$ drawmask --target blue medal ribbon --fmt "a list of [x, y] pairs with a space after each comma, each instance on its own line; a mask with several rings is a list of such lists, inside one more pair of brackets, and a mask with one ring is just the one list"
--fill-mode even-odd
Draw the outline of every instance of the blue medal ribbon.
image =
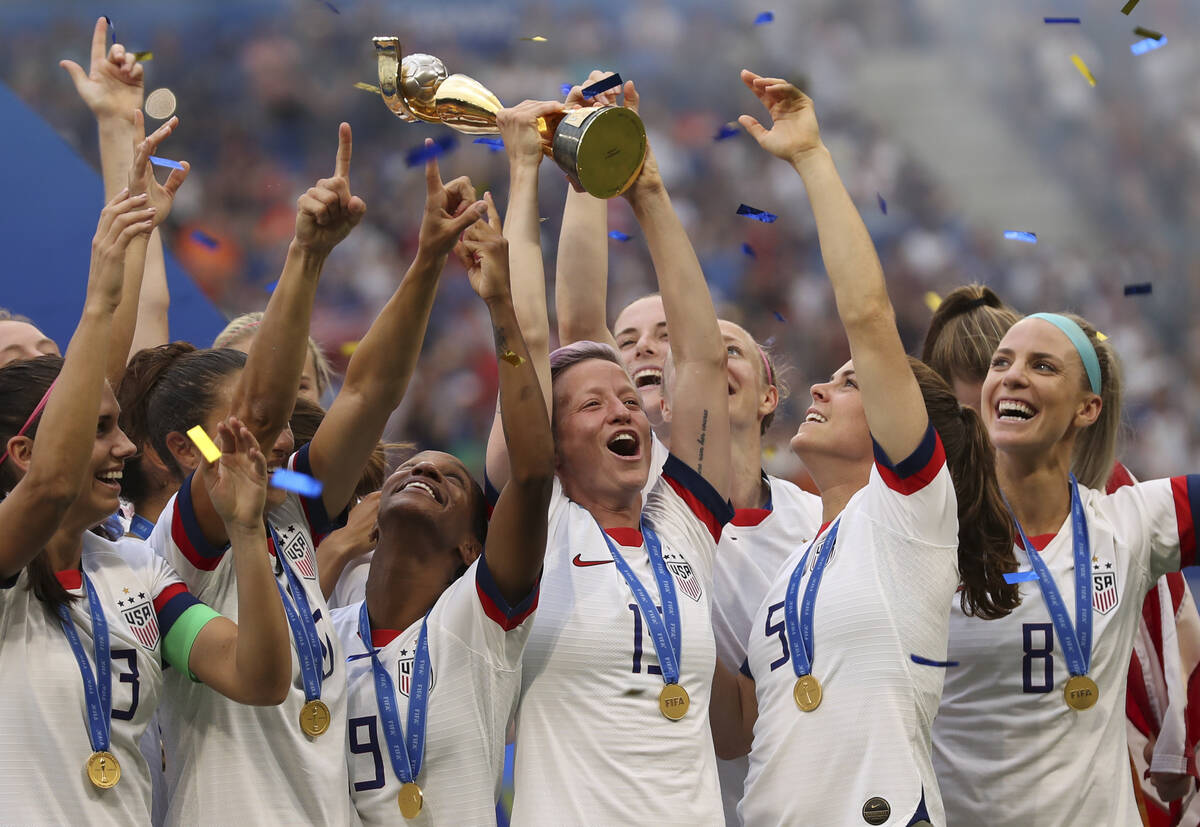
[[360, 607], [359, 633], [371, 657], [378, 709], [392, 766], [396, 776], [402, 784], [414, 783], [420, 772], [424, 754], [428, 696], [430, 681], [430, 662], [427, 638], [427, 617], [423, 620], [415, 653], [406, 728], [402, 730], [397, 709], [394, 682], [380, 660], [373, 644], [367, 607], [365, 599]]
[[835, 544], [841, 518], [828, 531], [819, 549], [812, 573], [806, 586], [802, 602], [797, 612], [799, 589], [810, 553], [818, 540], [814, 539], [791, 575], [785, 595], [784, 615], [793, 671], [798, 678], [810, 674], [815, 653], [813, 629], [815, 602], [825, 568]]
[[657, 583], [662, 607], [661, 616], [648, 592], [606, 532], [601, 531], [617, 568], [627, 582], [637, 602], [655, 648], [660, 663], [664, 684], [678, 684], [680, 675], [681, 639], [681, 624], [675, 584], [662, 557], [661, 542], [649, 525], [642, 521], [640, 528]]
[[92, 748], [94, 753], [108, 751], [110, 743], [111, 721], [111, 674], [110, 645], [107, 622], [97, 593], [86, 573], [80, 570], [81, 578], [87, 594], [88, 606], [91, 619], [96, 669], [94, 674], [90, 665], [67, 606], [62, 604], [56, 607], [63, 630], [77, 661], [83, 680]]
[[1049, 609], [1055, 630], [1062, 644], [1071, 676], [1085, 675], [1089, 672], [1092, 643], [1092, 616], [1090, 570], [1090, 544], [1086, 519], [1079, 494], [1076, 476], [1070, 474], [1072, 535], [1075, 577], [1075, 614], [1077, 627], [1073, 626], [1064, 601], [1049, 570], [1040, 554], [1026, 536], [1019, 522], [1009, 506], [1017, 530], [1034, 570], [1044, 599]]
[[277, 559], [287, 579], [294, 601], [289, 599], [288, 592], [276, 581], [298, 657], [305, 694], [306, 702], [319, 699], [321, 695], [323, 655], [318, 631], [302, 583], [290, 566], [274, 527], [268, 524]]
[[155, 524], [140, 515], [135, 513], [132, 518], [128, 533], [131, 533], [140, 539], [147, 540], [153, 531]]

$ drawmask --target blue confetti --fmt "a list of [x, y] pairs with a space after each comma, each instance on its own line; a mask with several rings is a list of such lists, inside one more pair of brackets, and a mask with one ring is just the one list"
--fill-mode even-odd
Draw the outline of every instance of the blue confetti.
[[335, 13], [340, 15], [340, 11], [331, 3], [326, 0], [325, 4], [329, 9]]
[[1044, 24], [1080, 24], [1082, 20], [1078, 17], [1044, 17]]
[[770, 213], [744, 204], [740, 204], [736, 214], [746, 216], [763, 223], [772, 223], [776, 221], [778, 217], [776, 214]]
[[452, 151], [457, 146], [457, 139], [452, 135], [438, 137], [431, 146], [420, 145], [409, 150], [406, 154], [406, 165], [411, 168], [425, 163], [429, 160]]
[[631, 236], [618, 230], [612, 230], [608, 233], [608, 237], [621, 242], [626, 242], [631, 240]]
[[265, 292], [269, 293], [273, 293], [279, 282], [279, 278], [269, 283], [264, 287]]
[[189, 234], [191, 238], [198, 243], [210, 249], [215, 249], [219, 244], [219, 240], [198, 229]]
[[107, 15], [104, 15], [108, 29], [110, 47], [116, 44], [116, 39], [115, 26]]
[[183, 165], [176, 161], [155, 156], [151, 156], [149, 159], [154, 166], [165, 167], [173, 169], [183, 170], [184, 169]]
[[754, 21], [754, 25], [762, 25], [774, 21], [774, 12], [766, 11], [758, 14]]
[[763, 344], [766, 348], [770, 348], [774, 346], [776, 341], [776, 336], [770, 336]]
[[1167, 44], [1167, 39], [1165, 36], [1159, 39], [1148, 38], [1135, 43], [1130, 46], [1132, 54], [1136, 55], [1140, 55], [1152, 50], [1157, 49]]
[[723, 125], [714, 137], [713, 141], [722, 141], [737, 136], [742, 131], [731, 123], [728, 123]]
[[1037, 244], [1037, 237], [1035, 233], [1024, 231], [1004, 231], [1004, 239], [1025, 242], [1032, 244]]
[[887, 215], [887, 204], [885, 200], [881, 194], [877, 193], [877, 198], [880, 209], [883, 215]]
[[1133, 295], [1142, 295], [1151, 294], [1152, 290], [1152, 283], [1148, 282], [1146, 283], [1132, 284], [1124, 286], [1124, 295], [1128, 296]]
[[488, 146], [491, 152], [498, 152], [504, 150], [504, 144], [502, 138], [492, 137], [481, 137], [474, 139], [473, 143], [480, 144]]
[[776, 320], [782, 323], [786, 323], [786, 320], [782, 313], [775, 310], [773, 314]]
[[563, 83], [560, 88], [561, 93], [564, 97], [570, 94], [572, 88], [573, 88], [572, 84], [568, 83]]
[[1005, 582], [1011, 585], [1023, 582], [1029, 582], [1038, 580], [1037, 572], [1032, 570], [1020, 571], [1013, 573], [1005, 573], [1004, 578]]
[[324, 485], [318, 480], [306, 474], [286, 469], [278, 469], [271, 474], [270, 481], [270, 486], [299, 494], [308, 498], [315, 498], [321, 495]]
[[956, 661], [937, 661], [925, 658], [914, 654], [910, 654], [911, 659], [915, 664], [943, 668], [949, 668], [956, 667], [960, 664]]
[[757, 258], [756, 253], [752, 246], [747, 243], [742, 243], [742, 253], [751, 258]]
[[589, 99], [609, 90], [615, 88], [622, 86], [623, 82], [619, 74], [614, 74], [611, 75], [585, 87], [582, 90], [582, 94], [585, 99]]

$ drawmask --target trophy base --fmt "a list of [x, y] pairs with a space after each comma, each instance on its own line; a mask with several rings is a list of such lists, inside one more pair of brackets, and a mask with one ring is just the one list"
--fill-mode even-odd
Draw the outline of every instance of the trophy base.
[[557, 126], [552, 143], [552, 157], [575, 184], [595, 197], [606, 199], [620, 195], [636, 180], [646, 157], [647, 141], [644, 125], [636, 113], [625, 107], [607, 106], [573, 110], [567, 114]]

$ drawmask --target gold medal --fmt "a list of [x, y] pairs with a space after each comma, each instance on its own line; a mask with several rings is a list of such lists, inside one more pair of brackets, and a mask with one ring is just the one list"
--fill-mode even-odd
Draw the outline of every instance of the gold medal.
[[1087, 710], [1097, 703], [1099, 696], [1099, 690], [1097, 685], [1088, 675], [1076, 675], [1069, 678], [1064, 687], [1064, 698], [1068, 706], [1076, 710]]
[[423, 794], [419, 785], [414, 782], [409, 782], [402, 785], [398, 794], [398, 803], [402, 816], [406, 819], [412, 819], [417, 817], [423, 808]]
[[314, 699], [306, 703], [302, 708], [299, 718], [302, 731], [314, 738], [323, 734], [328, 730], [331, 719], [328, 707], [320, 699]]
[[684, 688], [677, 683], [665, 684], [659, 696], [660, 710], [663, 716], [671, 720], [679, 720], [687, 713], [690, 703], [689, 695]]
[[121, 771], [119, 763], [114, 755], [107, 751], [97, 751], [90, 755], [85, 765], [86, 771], [89, 779], [94, 786], [99, 789], [110, 789], [116, 786], [121, 777]]
[[794, 684], [793, 697], [798, 707], [805, 712], [811, 712], [818, 708], [822, 700], [822, 689], [819, 681], [812, 674], [799, 676]]

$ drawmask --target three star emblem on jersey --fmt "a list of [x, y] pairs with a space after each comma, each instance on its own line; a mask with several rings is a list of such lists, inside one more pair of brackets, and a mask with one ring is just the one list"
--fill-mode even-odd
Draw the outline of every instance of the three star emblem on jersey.
[[663, 560], [667, 568], [675, 578], [679, 590], [695, 602], [699, 601], [702, 591], [699, 580], [689, 563], [676, 553], [669, 552], [663, 555]]
[[1117, 587], [1117, 576], [1112, 562], [1094, 559], [1092, 564], [1093, 596], [1093, 608], [1095, 612], [1105, 615], [1115, 609], [1119, 601], [1119, 595]]
[[[404, 697], [409, 697], [414, 667], [414, 661], [415, 653], [408, 653], [407, 650], [402, 650], [398, 662], [399, 690]], [[431, 663], [429, 671], [429, 686], [428, 691], [432, 691], [435, 683], [434, 671]]]
[[149, 649], [153, 649], [157, 645], [160, 635], [157, 623], [157, 617], [152, 604], [143, 592], [118, 601], [118, 606], [131, 631], [140, 644]]
[[294, 564], [297, 571], [306, 579], [315, 580], [316, 576], [312, 561], [308, 553], [308, 545], [302, 532], [298, 531], [295, 526], [290, 526], [279, 532], [283, 548], [283, 552], [289, 561]]

